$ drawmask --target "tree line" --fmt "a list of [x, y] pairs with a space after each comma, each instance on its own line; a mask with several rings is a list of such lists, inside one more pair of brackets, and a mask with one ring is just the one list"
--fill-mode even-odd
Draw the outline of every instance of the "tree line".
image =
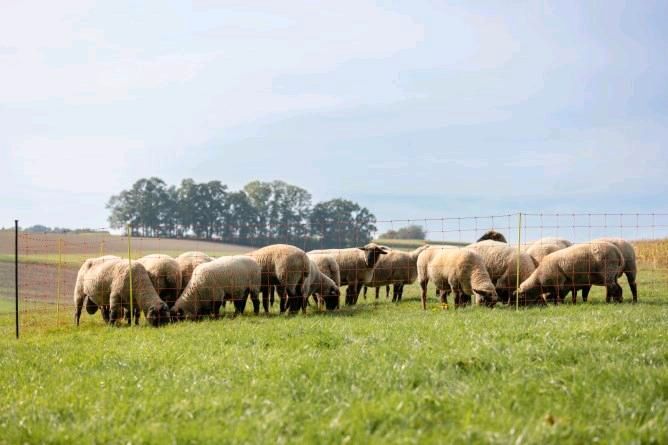
[[329, 248], [359, 245], [369, 242], [376, 229], [376, 218], [369, 210], [350, 200], [336, 199], [312, 204], [311, 194], [305, 189], [280, 181], [265, 182], [253, 181], [245, 185], [242, 190], [232, 191], [220, 181], [196, 182], [192, 179], [183, 179], [179, 186], [168, 185], [159, 177], [138, 179], [131, 188], [111, 197], [106, 205], [110, 211], [109, 222], [112, 228], [119, 229], [129, 224], [134, 236], [205, 239], [256, 246], [274, 243], [288, 243], [310, 248], [318, 247]]

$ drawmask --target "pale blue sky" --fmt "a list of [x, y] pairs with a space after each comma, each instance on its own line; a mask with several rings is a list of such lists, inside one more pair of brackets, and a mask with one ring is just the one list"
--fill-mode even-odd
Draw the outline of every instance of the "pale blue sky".
[[359, 0], [328, 2], [168, 2], [4, 1], [0, 10], [0, 227], [20, 218], [23, 224], [106, 227], [106, 200], [141, 177], [158, 176], [173, 184], [188, 176], [200, 181], [218, 179], [236, 190], [252, 179], [282, 179], [310, 190], [315, 201], [338, 197], [351, 198], [370, 208], [381, 219], [500, 214], [521, 210], [555, 212], [658, 212], [667, 210], [668, 134], [668, 3], [647, 1], [611, 2], [374, 2]]

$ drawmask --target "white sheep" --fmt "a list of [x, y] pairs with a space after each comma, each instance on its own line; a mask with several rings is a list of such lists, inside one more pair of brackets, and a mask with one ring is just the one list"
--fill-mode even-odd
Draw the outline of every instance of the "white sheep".
[[312, 254], [309, 252], [307, 254], [310, 260], [314, 262], [320, 271], [330, 278], [336, 283], [337, 287], [341, 287], [341, 275], [339, 266], [334, 256], [325, 254]]
[[[429, 283], [428, 272], [428, 268], [429, 264], [434, 257], [439, 253], [444, 250], [450, 250], [457, 249], [457, 247], [449, 245], [439, 245], [437, 246], [431, 246], [421, 252], [418, 256], [417, 262], [416, 264], [418, 276], [418, 282], [421, 282], [421, 277], [425, 280], [425, 286]], [[436, 290], [436, 295], [439, 296], [439, 289]]]
[[427, 282], [431, 280], [440, 291], [441, 301], [447, 305], [447, 297], [452, 291], [455, 295], [455, 305], [458, 306], [464, 303], [463, 297], [476, 295], [480, 301], [484, 301], [488, 305], [493, 306], [497, 300], [497, 293], [484, 265], [482, 257], [470, 249], [461, 248], [459, 249], [443, 249], [434, 255], [428, 263], [426, 276], [418, 271], [418, 279], [422, 290], [421, 297], [423, 309], [426, 309]]
[[[505, 243], [491, 240], [485, 240], [465, 246], [479, 254], [482, 258], [490, 278], [494, 284], [499, 297], [504, 303], [508, 303], [513, 291], [517, 290], [517, 285], [527, 279], [535, 269], [535, 266], [532, 259], [527, 253], [521, 252], [518, 253], [518, 249]], [[517, 272], [518, 260], [519, 256], [519, 282]]]
[[392, 250], [385, 255], [381, 256], [374, 270], [370, 281], [364, 286], [375, 288], [375, 296], [378, 300], [380, 287], [385, 286], [393, 285], [393, 301], [401, 301], [403, 294], [403, 289], [406, 284], [412, 284], [416, 279], [418, 274], [417, 269], [417, 262], [420, 254], [432, 246], [427, 245], [423, 245], [410, 252], [405, 252], [397, 250]]
[[182, 276], [179, 263], [173, 258], [167, 255], [157, 254], [151, 254], [143, 257], [135, 261], [140, 263], [145, 267], [154, 286], [159, 295], [168, 305], [171, 308], [179, 296], [182, 288]]
[[[85, 261], [79, 271], [73, 297], [75, 306], [75, 321], [78, 326], [83, 303], [86, 298], [98, 307], [109, 308], [108, 319], [110, 324], [115, 324], [123, 315], [124, 310], [129, 321], [130, 315], [130, 274], [132, 277], [132, 292], [133, 304], [136, 309], [134, 317], [138, 318], [138, 311], [141, 310], [150, 324], [156, 326], [169, 321], [169, 310], [166, 303], [157, 294], [143, 265], [134, 261], [131, 269], [128, 261], [115, 257], [103, 257]], [[106, 320], [104, 309], [103, 316]]]
[[[611, 243], [617, 247], [621, 252], [624, 259], [624, 266], [619, 275], [625, 274], [632, 293], [632, 301], [637, 303], [637, 287], [636, 280], [637, 272], [636, 255], [633, 246], [626, 240], [619, 238], [600, 238], [590, 241], [590, 243], [595, 243], [606, 242]], [[587, 301], [591, 286], [584, 286], [582, 294], [583, 301]]]
[[357, 303], [358, 297], [361, 289], [364, 283], [370, 280], [374, 269], [381, 255], [387, 254], [391, 249], [374, 243], [370, 243], [362, 247], [354, 248], [313, 250], [308, 253], [311, 255], [330, 255], [334, 257], [340, 269], [341, 285], [347, 285], [345, 301], [346, 305], [353, 305]]
[[212, 261], [213, 258], [203, 252], [195, 251], [191, 251], [180, 254], [176, 259], [181, 273], [181, 288], [185, 289], [191, 277], [194, 270], [198, 265]]
[[536, 267], [538, 266], [544, 257], [552, 253], [565, 248], [569, 247], [573, 244], [566, 239], [554, 237], [545, 237], [525, 245], [523, 248], [524, 252], [531, 256]]
[[519, 298], [525, 303], [546, 302], [550, 299], [557, 302], [561, 301], [569, 291], [573, 291], [573, 303], [575, 303], [576, 290], [585, 286], [598, 285], [606, 287], [606, 301], [622, 301], [622, 290], [616, 281], [624, 266], [624, 259], [620, 250], [613, 244], [606, 242], [574, 245], [554, 252], [544, 257], [534, 272], [519, 287]]
[[200, 265], [196, 267], [187, 286], [171, 310], [172, 318], [176, 320], [188, 319], [197, 320], [206, 315], [218, 317], [221, 305], [227, 301], [233, 301], [236, 313], [243, 313], [249, 294], [254, 304], [255, 313], [259, 313], [259, 301], [258, 297], [261, 281], [261, 266], [252, 258], [240, 255], [241, 256], [226, 256]]
[[280, 309], [282, 313], [288, 310], [292, 312], [297, 312], [303, 307], [305, 297], [303, 285], [310, 272], [310, 262], [305, 252], [294, 246], [282, 244], [274, 244], [246, 254], [256, 260], [262, 269], [262, 283], [261, 287], [263, 308], [265, 312], [269, 312], [269, 295], [273, 286], [277, 287], [280, 299]]
[[309, 258], [310, 271], [308, 276], [305, 280], [304, 285], [305, 303], [309, 297], [314, 296], [320, 307], [323, 303], [327, 310], [333, 310], [339, 308], [340, 296], [339, 286], [333, 280], [320, 270], [316, 263]]

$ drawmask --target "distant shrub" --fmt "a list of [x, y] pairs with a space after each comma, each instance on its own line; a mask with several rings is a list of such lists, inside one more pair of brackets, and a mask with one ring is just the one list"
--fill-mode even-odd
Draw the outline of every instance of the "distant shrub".
[[426, 233], [422, 226], [416, 225], [411, 225], [404, 227], [397, 230], [390, 230], [385, 233], [380, 235], [379, 238], [384, 239], [415, 239], [424, 240], [426, 237]]

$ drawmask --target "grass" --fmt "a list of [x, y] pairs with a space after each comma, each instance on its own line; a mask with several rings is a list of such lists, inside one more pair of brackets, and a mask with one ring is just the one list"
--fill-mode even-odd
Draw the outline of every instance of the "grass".
[[108, 328], [98, 318], [85, 315], [79, 329], [70, 325], [70, 307], [55, 324], [53, 307], [23, 314], [23, 339], [13, 340], [13, 317], [0, 316], [0, 443], [471, 443], [666, 443], [668, 439], [668, 275], [663, 271], [640, 272], [640, 304], [605, 305], [601, 289], [595, 288], [587, 304], [553, 306], [515, 311], [507, 307], [441, 310], [432, 298], [428, 312], [420, 309], [417, 286], [407, 288], [403, 304], [371, 300], [332, 314], [310, 313], [291, 317], [249, 315], [163, 327]]

